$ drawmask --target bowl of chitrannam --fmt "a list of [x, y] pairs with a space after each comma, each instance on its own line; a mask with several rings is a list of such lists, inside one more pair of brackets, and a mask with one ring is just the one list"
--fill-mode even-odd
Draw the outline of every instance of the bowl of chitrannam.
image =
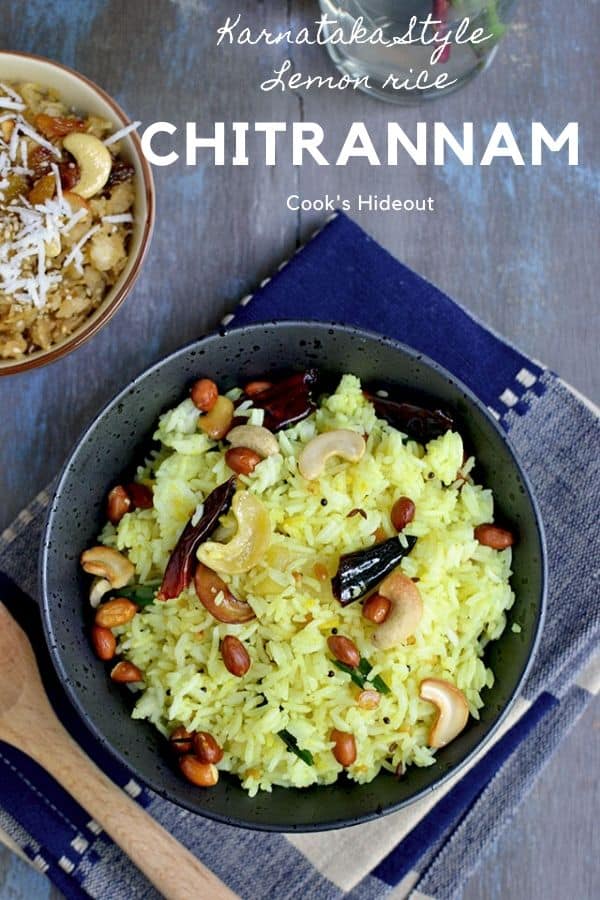
[[504, 718], [531, 661], [541, 620], [544, 590], [543, 540], [535, 504], [524, 476], [498, 426], [471, 394], [441, 369], [400, 345], [340, 326], [283, 323], [210, 337], [182, 350], [141, 376], [110, 404], [83, 437], [63, 473], [48, 524], [43, 562], [45, 627], [63, 681], [92, 729], [143, 781], [176, 802], [216, 818], [261, 828], [306, 829], [348, 824], [394, 809], [439, 784], [474, 754]]
[[48, 60], [3, 51], [0, 55], [0, 281], [0, 374], [7, 374], [49, 362], [80, 345], [110, 319], [134, 283], [149, 241], [153, 219], [153, 189], [151, 172], [142, 154], [135, 127], [110, 97], [83, 76]]

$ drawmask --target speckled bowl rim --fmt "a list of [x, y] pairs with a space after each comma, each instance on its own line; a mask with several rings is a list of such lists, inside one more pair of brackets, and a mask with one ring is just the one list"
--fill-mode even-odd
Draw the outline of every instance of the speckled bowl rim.
[[[142, 178], [147, 207], [147, 213], [140, 241], [140, 246], [132, 268], [123, 282], [116, 290], [111, 302], [96, 316], [92, 314], [64, 343], [42, 352], [7, 363], [0, 361], [0, 376], [5, 376], [44, 366], [53, 362], [75, 350], [92, 337], [108, 322], [117, 311], [131, 290], [139, 274], [149, 247], [155, 220], [155, 189], [151, 168], [142, 151], [140, 138], [135, 131], [129, 135], [133, 143]], [[111, 108], [117, 119], [124, 127], [132, 123], [119, 104], [103, 89], [89, 78], [68, 66], [39, 55], [15, 51], [0, 50], [0, 58], [13, 57], [32, 60], [46, 64], [63, 71], [82, 82], [93, 91]]]
[[348, 818], [334, 819], [325, 823], [305, 823], [295, 826], [249, 822], [232, 814], [227, 815], [208, 809], [199, 812], [195, 806], [171, 795], [160, 782], [141, 774], [132, 760], [113, 745], [87, 716], [85, 706], [71, 683], [62, 661], [58, 641], [55, 637], [46, 587], [46, 572], [48, 564], [48, 545], [55, 513], [56, 499], [50, 504], [44, 526], [39, 562], [39, 577], [43, 631], [52, 661], [67, 696], [85, 725], [102, 746], [127, 770], [162, 798], [204, 818], [251, 830], [275, 833], [306, 833], [340, 829], [378, 819], [412, 805], [461, 773], [489, 744], [504, 722], [514, 705], [531, 670], [539, 645], [546, 615], [548, 578], [547, 545], [541, 512], [529, 479], [522, 467], [510, 440], [482, 401], [456, 376], [426, 355], [401, 342], [361, 328], [335, 321], [303, 320], [270, 320], [238, 328], [224, 328], [187, 343], [144, 370], [102, 407], [74, 444], [59, 475], [55, 490], [55, 498], [62, 492], [73, 458], [101, 421], [108, 410], [125, 398], [148, 376], [177, 357], [198, 349], [210, 341], [218, 341], [237, 330], [258, 334], [266, 328], [282, 331], [300, 326], [309, 328], [318, 327], [349, 332], [360, 339], [379, 342], [407, 355], [447, 379], [471, 401], [493, 428], [498, 438], [506, 447], [524, 488], [531, 508], [540, 549], [540, 590], [538, 610], [529, 656], [509, 698], [497, 719], [480, 741], [453, 768], [410, 796], [379, 810], [374, 810]]

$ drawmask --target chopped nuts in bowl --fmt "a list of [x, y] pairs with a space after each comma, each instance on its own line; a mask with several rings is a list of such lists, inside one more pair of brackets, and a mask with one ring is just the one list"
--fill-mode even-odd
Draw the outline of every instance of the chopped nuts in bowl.
[[45, 364], [74, 349], [94, 333], [112, 316], [134, 283], [150, 239], [154, 215], [154, 195], [151, 171], [142, 153], [135, 127], [111, 98], [84, 77], [56, 63], [23, 54], [0, 52], [0, 321], [0, 375]]

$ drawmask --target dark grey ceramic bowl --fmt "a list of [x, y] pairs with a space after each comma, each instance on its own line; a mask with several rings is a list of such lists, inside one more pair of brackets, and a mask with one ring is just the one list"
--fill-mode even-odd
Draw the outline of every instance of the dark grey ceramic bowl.
[[[347, 327], [315, 323], [280, 322], [210, 336], [181, 349], [145, 372], [108, 404], [82, 436], [64, 468], [47, 521], [41, 564], [44, 627], [52, 656], [62, 682], [77, 710], [100, 742], [158, 794], [199, 814], [244, 827], [277, 831], [316, 830], [355, 824], [395, 810], [435, 788], [466, 763], [496, 729], [514, 700], [532, 660], [543, 618], [545, 587], [545, 548], [539, 513], [527, 481], [503, 433], [481, 403], [446, 371], [403, 345]], [[181, 399], [190, 380], [203, 376], [213, 377], [223, 388], [281, 369], [299, 369], [315, 365], [333, 374], [351, 371], [366, 381], [378, 380], [427, 395], [454, 412], [461, 433], [478, 458], [478, 477], [495, 491], [498, 516], [511, 524], [520, 536], [515, 548], [513, 585], [517, 599], [509, 618], [522, 626], [519, 635], [507, 628], [499, 640], [490, 645], [485, 659], [497, 675], [493, 689], [487, 690], [480, 721], [470, 720], [465, 732], [438, 754], [434, 767], [411, 767], [400, 782], [384, 772], [370, 784], [359, 786], [342, 778], [335, 785], [302, 790], [277, 788], [250, 800], [234, 777], [223, 776], [215, 788], [202, 791], [186, 783], [173, 767], [164, 743], [152, 726], [129, 718], [130, 695], [110, 681], [103, 665], [93, 656], [88, 636], [90, 613], [87, 601], [88, 579], [81, 572], [77, 560], [82, 550], [94, 542], [103, 523], [106, 492], [132, 465], [161, 412]]]

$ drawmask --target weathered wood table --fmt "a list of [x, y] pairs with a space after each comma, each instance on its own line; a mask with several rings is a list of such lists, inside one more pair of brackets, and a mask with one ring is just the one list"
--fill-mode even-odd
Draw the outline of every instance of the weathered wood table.
[[[114, 95], [132, 116], [148, 122], [166, 118], [179, 126], [192, 119], [209, 134], [214, 121], [318, 121], [324, 126], [332, 153], [352, 120], [362, 120], [375, 135], [393, 118], [411, 132], [415, 122], [442, 120], [452, 129], [470, 120], [485, 134], [499, 119], [511, 122], [518, 139], [526, 140], [532, 120], [542, 120], [551, 131], [571, 120], [582, 123], [582, 164], [572, 169], [559, 157], [536, 169], [518, 169], [509, 164], [469, 169], [451, 161], [444, 167], [417, 168], [408, 160], [396, 169], [355, 164], [345, 168], [291, 167], [289, 150], [275, 169], [256, 162], [247, 168], [178, 165], [156, 170], [157, 224], [149, 258], [133, 294], [107, 328], [82, 349], [48, 368], [0, 381], [2, 503], [0, 526], [6, 525], [59, 468], [72, 442], [95, 411], [134, 374], [182, 343], [206, 332], [323, 221], [323, 213], [295, 213], [286, 207], [287, 196], [353, 198], [359, 192], [415, 199], [433, 197], [434, 213], [363, 212], [357, 221], [389, 250], [596, 401], [600, 393], [598, 346], [597, 148], [594, 144], [593, 114], [596, 108], [598, 11], [595, 5], [536, 0], [520, 4], [514, 23], [490, 71], [445, 101], [412, 109], [389, 106], [359, 94], [326, 91], [262, 93], [257, 86], [289, 55], [285, 47], [215, 47], [215, 31], [227, 14], [240, 12], [250, 25], [276, 30], [317, 18], [315, 0], [239, 0], [235, 3], [198, 0], [5, 0], [0, 6], [1, 46], [56, 58], [84, 72]], [[587, 898], [600, 893], [594, 847], [598, 760], [598, 708], [596, 704], [559, 751], [484, 866], [465, 886], [464, 898]], [[0, 896], [23, 900], [58, 896], [43, 879], [6, 851], [0, 857]], [[296, 70], [313, 74], [333, 71], [323, 49], [296, 47], [290, 55]]]

